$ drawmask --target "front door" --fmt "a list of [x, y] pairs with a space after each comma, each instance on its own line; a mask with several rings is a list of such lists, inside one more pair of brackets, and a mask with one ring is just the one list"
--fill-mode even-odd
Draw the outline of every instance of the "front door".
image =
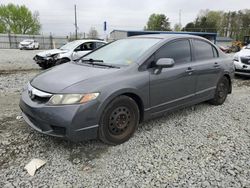
[[[192, 58], [191, 54], [190, 41], [187, 39], [181, 39], [183, 40], [178, 40], [168, 43], [159, 49], [155, 54], [153, 63], [149, 69], [150, 75], [150, 110], [152, 114], [156, 114], [162, 112], [184, 105], [192, 101], [195, 93], [196, 75], [193, 66]], [[174, 59], [175, 63], [173, 67], [160, 69], [154, 63], [161, 58], [170, 58]]]
[[93, 51], [95, 47], [95, 43], [93, 42], [86, 42], [80, 45], [74, 50], [73, 59], [77, 59], [92, 51], [92, 49]]

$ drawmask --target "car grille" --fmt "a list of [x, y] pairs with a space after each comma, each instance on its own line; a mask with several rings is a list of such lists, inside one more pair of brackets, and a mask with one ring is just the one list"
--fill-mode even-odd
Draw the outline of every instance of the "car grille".
[[235, 69], [235, 72], [241, 72], [246, 73], [250, 73], [250, 70], [246, 69]]
[[29, 84], [28, 87], [28, 93], [31, 100], [40, 104], [45, 103], [47, 103], [50, 99], [52, 95], [52, 94], [41, 91], [33, 87]]
[[250, 57], [241, 57], [241, 62], [245, 64], [250, 65]]

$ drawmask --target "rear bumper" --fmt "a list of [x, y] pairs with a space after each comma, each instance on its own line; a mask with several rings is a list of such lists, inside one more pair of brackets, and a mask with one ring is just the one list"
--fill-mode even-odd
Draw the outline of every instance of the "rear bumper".
[[52, 136], [64, 138], [75, 142], [97, 138], [98, 125], [98, 121], [96, 117], [96, 110], [98, 107], [98, 101], [93, 101], [87, 104], [75, 105], [53, 106], [49, 106], [45, 104], [39, 104], [36, 102], [34, 102], [29, 98], [27, 90], [22, 93], [19, 105], [22, 111], [23, 118], [30, 127], [41, 133]]
[[250, 76], [250, 65], [242, 63], [243, 62], [238, 61], [234, 61], [235, 70], [235, 74], [237, 75]]
[[250, 76], [250, 71], [246, 71], [238, 70], [236, 68], [235, 73], [235, 75]]

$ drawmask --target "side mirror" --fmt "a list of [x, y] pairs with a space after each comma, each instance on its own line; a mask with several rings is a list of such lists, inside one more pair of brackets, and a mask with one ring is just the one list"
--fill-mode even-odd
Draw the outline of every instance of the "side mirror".
[[171, 58], [161, 58], [157, 60], [156, 65], [158, 67], [162, 68], [166, 68], [173, 67], [175, 63], [173, 59]]
[[72, 54], [72, 59], [73, 61], [77, 59], [78, 59], [77, 54], [76, 50], [75, 52], [74, 50]]

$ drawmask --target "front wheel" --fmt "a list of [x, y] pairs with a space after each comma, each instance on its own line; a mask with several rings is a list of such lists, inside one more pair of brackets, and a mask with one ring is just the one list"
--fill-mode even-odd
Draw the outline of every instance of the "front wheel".
[[127, 96], [119, 96], [110, 103], [104, 110], [100, 120], [99, 134], [99, 138], [104, 142], [108, 144], [114, 145], [123, 143], [125, 142], [132, 136], [136, 129], [139, 123], [139, 110], [136, 102], [131, 98]]
[[53, 65], [52, 64], [42, 63], [37, 64], [43, 69], [47, 69], [52, 67]]
[[229, 92], [230, 86], [229, 81], [225, 76], [221, 78], [218, 83], [216, 89], [214, 98], [211, 100], [209, 102], [214, 105], [222, 105], [226, 99]]
[[55, 64], [56, 65], [58, 65], [66, 63], [70, 61], [69, 59], [63, 58], [58, 60], [57, 60]]

